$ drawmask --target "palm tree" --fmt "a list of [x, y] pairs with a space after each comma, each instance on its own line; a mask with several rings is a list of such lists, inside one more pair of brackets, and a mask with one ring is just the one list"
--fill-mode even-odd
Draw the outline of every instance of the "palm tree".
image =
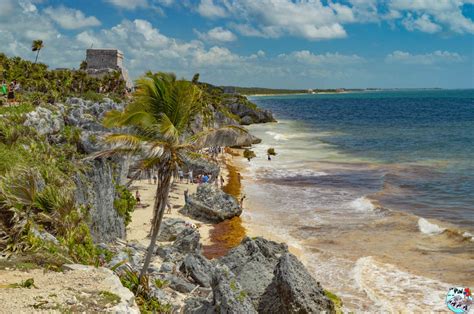
[[113, 154], [133, 154], [141, 156], [141, 169], [159, 168], [158, 181], [154, 203], [150, 243], [143, 267], [140, 274], [140, 280], [146, 273], [153, 253], [156, 240], [164, 214], [173, 175], [186, 158], [192, 158], [196, 156], [196, 147], [205, 145], [204, 137], [214, 131], [223, 130], [210, 130], [191, 136], [188, 131], [192, 118], [203, 110], [203, 103], [199, 100], [201, 96], [201, 90], [189, 81], [177, 80], [174, 74], [164, 73], [148, 73], [137, 81], [137, 86], [134, 95], [134, 101], [125, 108], [124, 112], [112, 111], [107, 114], [104, 120], [104, 125], [108, 127], [128, 127], [129, 134], [113, 134], [107, 137], [107, 141], [115, 146], [112, 149], [98, 153], [94, 157], [101, 157]]
[[42, 48], [44, 48], [44, 45], [42, 40], [34, 40], [32, 44], [32, 49], [33, 53], [35, 51], [37, 52], [36, 56], [35, 61], [34, 63], [36, 64], [38, 59], [39, 53]]

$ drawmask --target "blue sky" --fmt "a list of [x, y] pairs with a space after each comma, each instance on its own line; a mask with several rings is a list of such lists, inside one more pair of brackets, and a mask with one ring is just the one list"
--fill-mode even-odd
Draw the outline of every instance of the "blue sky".
[[171, 71], [188, 78], [198, 71], [202, 80], [219, 85], [229, 85], [292, 88], [384, 87], [413, 88], [421, 87], [474, 88], [474, 0], [184, 0], [0, 0], [0, 52], [30, 59], [35, 58], [30, 48], [32, 39], [41, 39], [46, 43], [39, 60], [53, 67], [77, 67], [85, 57], [85, 49], [91, 47], [118, 48], [124, 52], [128, 70], [134, 79], [146, 71]]

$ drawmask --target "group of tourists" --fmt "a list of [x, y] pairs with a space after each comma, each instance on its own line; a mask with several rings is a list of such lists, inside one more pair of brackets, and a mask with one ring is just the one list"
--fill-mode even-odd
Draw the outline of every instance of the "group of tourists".
[[15, 94], [20, 91], [20, 84], [15, 80], [14, 80], [9, 84], [4, 80], [3, 79], [0, 90], [0, 95], [1, 97], [5, 97], [7, 98], [7, 102], [15, 102]]

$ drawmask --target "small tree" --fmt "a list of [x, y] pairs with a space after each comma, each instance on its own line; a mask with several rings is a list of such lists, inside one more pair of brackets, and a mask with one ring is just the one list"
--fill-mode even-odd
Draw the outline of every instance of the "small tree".
[[84, 59], [80, 64], [80, 65], [79, 69], [82, 70], [86, 70], [87, 68], [87, 63]]
[[41, 49], [44, 48], [44, 45], [42, 40], [34, 40], [32, 44], [32, 51], [35, 52], [35, 51], [37, 52], [35, 60], [34, 64], [35, 63], [36, 65], [38, 58], [39, 54]]
[[243, 154], [244, 158], [248, 159], [249, 163], [251, 160], [252, 159], [256, 157], [256, 155], [253, 151], [249, 149], [245, 149]]
[[275, 156], [278, 154], [276, 153], [274, 148], [269, 148], [267, 151], [267, 155], [274, 156]]
[[192, 79], [192, 83], [195, 84], [197, 84], [199, 81], [200, 75], [199, 73], [195, 73]]

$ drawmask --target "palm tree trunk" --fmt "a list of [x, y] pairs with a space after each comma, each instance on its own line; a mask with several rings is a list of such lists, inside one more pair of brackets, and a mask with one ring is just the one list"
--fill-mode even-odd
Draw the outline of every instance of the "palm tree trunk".
[[152, 233], [144, 264], [139, 276], [140, 282], [143, 277], [147, 272], [151, 259], [153, 255], [156, 241], [158, 235], [165, 210], [168, 198], [171, 182], [172, 171], [167, 167], [164, 170], [159, 184], [157, 184], [157, 188], [154, 205], [154, 215], [152, 225]]
[[35, 65], [37, 62], [40, 50], [37, 50], [37, 54], [35, 59], [35, 63], [34, 61]]

